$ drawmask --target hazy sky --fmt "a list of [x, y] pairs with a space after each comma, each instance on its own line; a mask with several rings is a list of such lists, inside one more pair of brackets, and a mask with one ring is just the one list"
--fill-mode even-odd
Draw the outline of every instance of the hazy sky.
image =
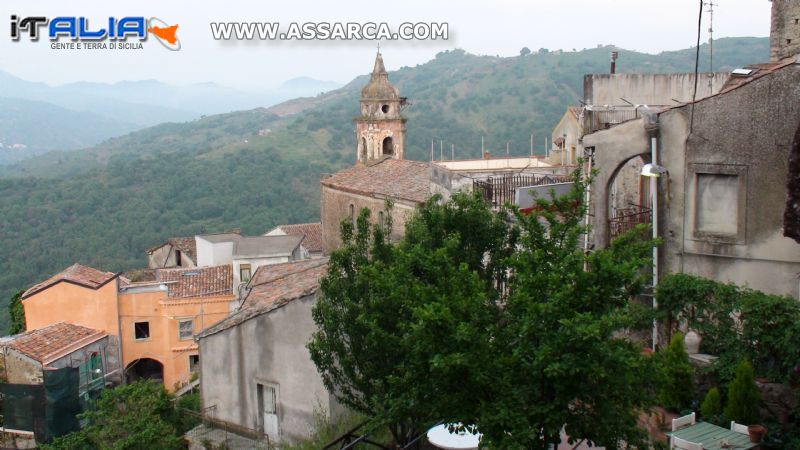
[[[371, 69], [376, 43], [372, 41], [346, 42], [218, 42], [211, 37], [209, 22], [228, 21], [329, 22], [387, 22], [394, 27], [404, 22], [449, 22], [450, 37], [448, 41], [407, 42], [399, 41], [382, 42], [381, 46], [388, 70], [426, 62], [443, 49], [462, 48], [471, 53], [507, 56], [516, 55], [522, 47], [572, 50], [594, 47], [599, 44], [613, 44], [623, 48], [652, 53], [694, 46], [699, 0], [470, 0], [448, 1], [426, 0], [371, 1], [361, 0], [314, 1], [302, 0], [190, 0], [116, 2], [93, 0], [3, 0], [0, 4], [2, 23], [0, 31], [0, 69], [29, 80], [58, 84], [76, 81], [112, 82], [122, 80], [155, 79], [172, 83], [214, 82], [246, 90], [268, 89], [292, 77], [309, 76], [319, 79], [345, 82]], [[8, 17], [12, 16], [85, 16], [95, 23], [102, 23], [109, 17], [138, 16], [157, 17], [171, 24], [178, 23], [182, 50], [172, 53], [150, 42], [140, 51], [52, 50], [46, 39], [39, 43], [10, 41]], [[769, 0], [716, 0], [714, 19], [714, 37], [739, 36], [769, 36], [770, 4]], [[707, 39], [708, 21], [704, 20], [702, 39]]]

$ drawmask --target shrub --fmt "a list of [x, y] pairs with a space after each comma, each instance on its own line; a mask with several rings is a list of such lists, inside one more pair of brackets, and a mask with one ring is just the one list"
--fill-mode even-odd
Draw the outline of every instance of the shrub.
[[758, 414], [759, 392], [754, 379], [754, 371], [752, 365], [746, 361], [742, 361], [736, 369], [736, 375], [734, 379], [730, 384], [728, 390], [728, 398], [727, 405], [724, 410], [724, 416], [726, 421], [734, 421], [745, 424], [753, 424], [757, 422], [758, 418]]
[[714, 423], [719, 423], [721, 418], [722, 410], [722, 405], [721, 396], [718, 388], [713, 387], [707, 393], [701, 405], [700, 410], [704, 420]]
[[665, 408], [679, 411], [690, 406], [693, 396], [693, 370], [684, 347], [684, 336], [680, 333], [676, 333], [670, 342], [669, 346], [657, 355], [660, 366], [662, 378], [659, 395], [660, 402]]

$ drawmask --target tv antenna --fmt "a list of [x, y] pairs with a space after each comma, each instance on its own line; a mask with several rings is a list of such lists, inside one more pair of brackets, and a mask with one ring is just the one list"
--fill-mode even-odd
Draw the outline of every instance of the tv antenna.
[[709, 14], [709, 27], [708, 29], [709, 35], [709, 93], [713, 92], [713, 21], [714, 7], [718, 5], [712, 2], [713, 1], [709, 1], [706, 3], [708, 7], [707, 11]]

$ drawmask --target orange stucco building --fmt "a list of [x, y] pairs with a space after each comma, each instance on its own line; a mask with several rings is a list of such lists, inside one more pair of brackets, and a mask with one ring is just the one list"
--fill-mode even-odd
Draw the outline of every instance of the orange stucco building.
[[118, 381], [145, 378], [161, 379], [168, 390], [173, 390], [190, 381], [195, 365], [199, 362], [198, 349], [193, 334], [227, 317], [233, 300], [233, 279], [230, 265], [201, 268], [156, 270], [152, 281], [134, 283], [116, 274], [75, 264], [47, 280], [28, 289], [22, 296], [27, 330], [38, 329], [61, 321], [105, 331], [110, 336], [108, 359], [122, 361], [123, 372], [109, 377]]

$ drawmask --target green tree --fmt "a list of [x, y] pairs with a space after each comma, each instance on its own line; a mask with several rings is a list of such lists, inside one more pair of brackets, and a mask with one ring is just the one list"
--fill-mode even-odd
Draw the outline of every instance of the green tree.
[[754, 379], [754, 371], [752, 365], [746, 361], [742, 361], [737, 368], [735, 377], [728, 387], [727, 405], [724, 410], [724, 416], [726, 421], [734, 421], [748, 425], [756, 423], [759, 416], [758, 409], [760, 397], [759, 391]]
[[520, 51], [520, 56], [525, 56], [531, 54], [531, 50], [527, 47], [523, 47]]
[[718, 422], [723, 411], [722, 406], [722, 402], [720, 393], [718, 387], [712, 387], [707, 393], [701, 405], [700, 410], [704, 420], [712, 422]]
[[9, 303], [8, 307], [10, 319], [10, 334], [17, 334], [25, 331], [25, 318], [24, 309], [21, 301], [21, 297], [24, 292], [22, 290], [13, 295]]
[[181, 439], [175, 426], [178, 420], [172, 404], [172, 397], [164, 390], [163, 386], [152, 381], [146, 380], [104, 391], [101, 397], [91, 409], [78, 416], [88, 423], [80, 431], [55, 439], [51, 444], [40, 446], [44, 449], [103, 449], [128, 450], [154, 448], [163, 449], [179, 449], [183, 448]]
[[663, 407], [679, 411], [690, 406], [693, 396], [693, 370], [684, 347], [684, 336], [680, 333], [676, 333], [672, 338], [668, 347], [657, 354], [655, 359], [659, 362], [662, 378], [659, 395], [659, 399]]
[[394, 245], [387, 242], [385, 229], [369, 224], [369, 211], [362, 211], [355, 226], [342, 223], [343, 248], [332, 253], [327, 276], [322, 280], [320, 297], [313, 312], [318, 329], [308, 347], [327, 387], [347, 406], [389, 425], [396, 441], [402, 444], [435, 422], [475, 424], [492, 448], [544, 448], [558, 440], [563, 426], [571, 436], [606, 446], [640, 441], [636, 420], [640, 408], [647, 406], [651, 394], [641, 381], [653, 379], [651, 368], [637, 346], [619, 336], [625, 328], [634, 326], [628, 299], [642, 287], [641, 267], [647, 264], [651, 243], [632, 234], [587, 257], [578, 246], [582, 233], [584, 183], [576, 173], [574, 191], [565, 198], [538, 201], [538, 212], [528, 216], [507, 209], [495, 214], [479, 197], [458, 193], [445, 203], [435, 198], [423, 205], [406, 224], [405, 238]]

